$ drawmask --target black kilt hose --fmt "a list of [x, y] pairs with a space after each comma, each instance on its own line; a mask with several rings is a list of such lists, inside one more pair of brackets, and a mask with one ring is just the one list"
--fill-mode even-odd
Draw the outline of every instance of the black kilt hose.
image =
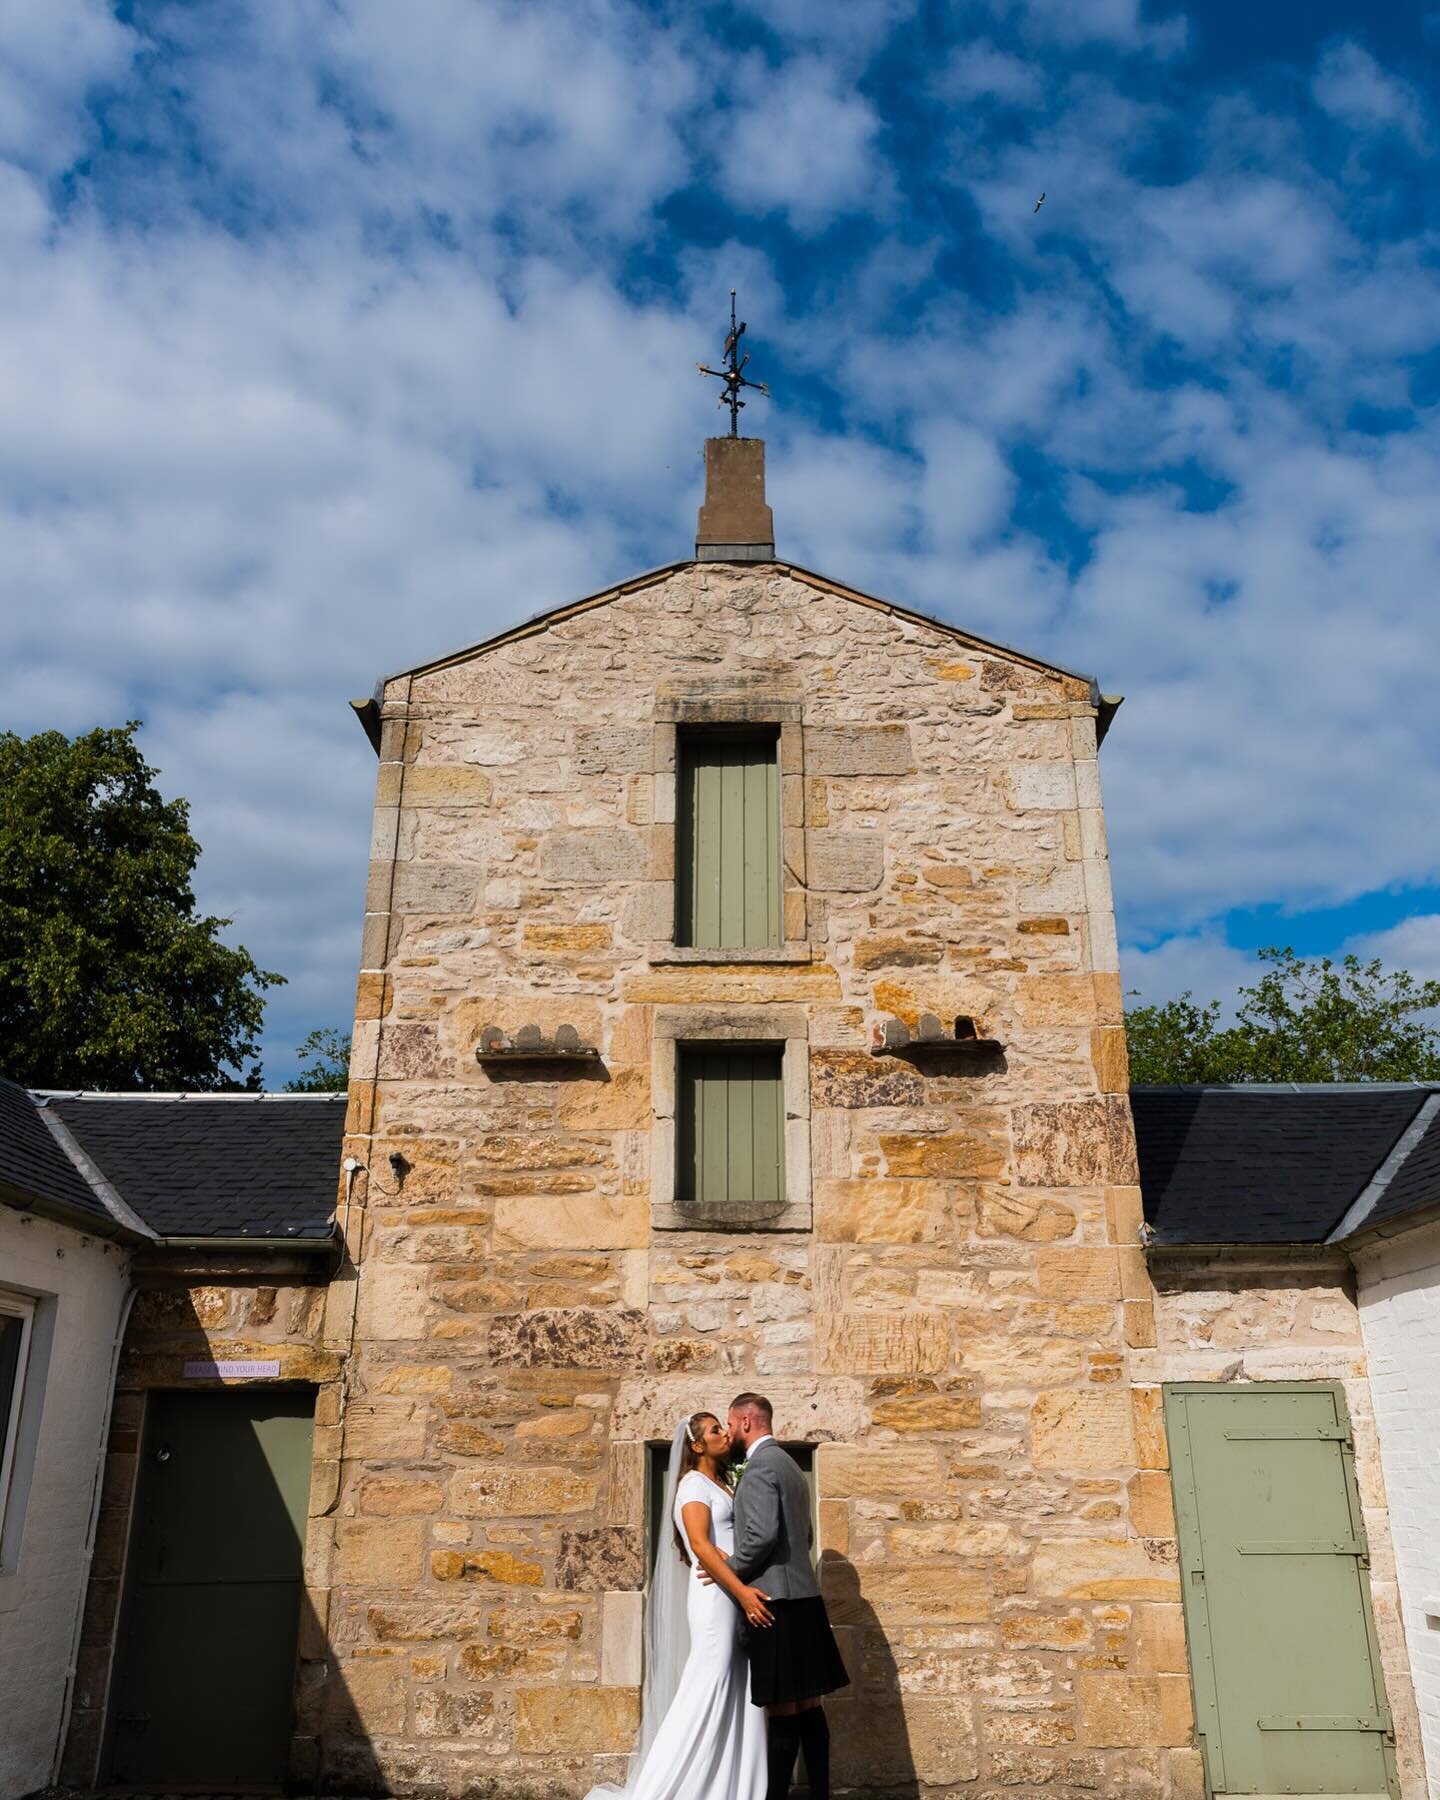
[[763, 1629], [746, 1624], [743, 1643], [750, 1663], [750, 1701], [758, 1707], [817, 1698], [849, 1685], [849, 1678], [829, 1622], [823, 1597], [817, 1596], [797, 1599], [773, 1599], [767, 1602], [775, 1623]]

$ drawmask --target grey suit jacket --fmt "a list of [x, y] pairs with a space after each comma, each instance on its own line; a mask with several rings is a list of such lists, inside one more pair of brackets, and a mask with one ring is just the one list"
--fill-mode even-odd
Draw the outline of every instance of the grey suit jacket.
[[760, 1445], [748, 1460], [734, 1495], [735, 1545], [731, 1564], [736, 1574], [774, 1599], [804, 1599], [821, 1593], [813, 1562], [813, 1538], [809, 1490], [800, 1469], [789, 1454], [772, 1439]]

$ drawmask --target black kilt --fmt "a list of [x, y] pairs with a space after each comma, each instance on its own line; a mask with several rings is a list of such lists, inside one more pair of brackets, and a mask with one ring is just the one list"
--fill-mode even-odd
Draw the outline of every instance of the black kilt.
[[812, 1699], [849, 1685], [849, 1678], [832, 1631], [822, 1596], [797, 1599], [773, 1599], [768, 1603], [775, 1620], [772, 1626], [761, 1628], [745, 1625], [744, 1644], [749, 1661], [751, 1703], [761, 1706]]

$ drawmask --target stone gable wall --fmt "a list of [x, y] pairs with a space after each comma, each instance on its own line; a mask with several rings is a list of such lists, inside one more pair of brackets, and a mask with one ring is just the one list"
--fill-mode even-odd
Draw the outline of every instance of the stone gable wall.
[[[825, 1589], [855, 1683], [831, 1705], [843, 1785], [1198, 1796], [1158, 1390], [1134, 1383], [1132, 1355], [1156, 1341], [1139, 1212], [1092, 698], [1087, 686], [769, 568], [700, 564], [387, 689], [346, 1151], [362, 1164], [344, 1221], [356, 1260], [331, 1293], [353, 1332], [332, 1543], [316, 1553], [331, 1652], [324, 1714], [299, 1751], [329, 1790], [569, 1792], [621, 1771], [637, 1724], [646, 1441], [667, 1440], [680, 1413], [758, 1385], [776, 1400], [778, 1434], [816, 1443]], [[772, 1012], [805, 1034], [809, 1093], [786, 1101], [810, 1164], [803, 1230], [678, 1231], [652, 1209], [661, 1043], [732, 1014]], [[763, 961], [700, 961], [670, 945], [676, 719], [763, 715], [781, 723], [787, 943]], [[979, 1066], [870, 1055], [874, 1020], [973, 1014], [1005, 1053]], [[588, 1072], [481, 1068], [474, 1055], [482, 1027], [567, 1024], [603, 1051], [603, 1080]]]

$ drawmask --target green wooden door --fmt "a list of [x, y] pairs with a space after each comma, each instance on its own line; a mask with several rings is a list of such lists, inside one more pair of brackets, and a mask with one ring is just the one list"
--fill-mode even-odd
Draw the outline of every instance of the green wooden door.
[[1256, 1795], [1384, 1795], [1397, 1793], [1393, 1743], [1371, 1612], [1365, 1543], [1342, 1391], [1336, 1384], [1180, 1385], [1164, 1391], [1180, 1544], [1183, 1599], [1199, 1730], [1213, 1793]]
[[781, 1211], [785, 1203], [782, 1049], [734, 1047], [718, 1049], [680, 1048], [677, 1178], [677, 1204], [711, 1220], [758, 1220]]
[[110, 1778], [129, 1785], [277, 1786], [284, 1777], [291, 1725], [303, 1544], [310, 1470], [313, 1396], [307, 1393], [211, 1392], [154, 1394], [149, 1401], [111, 1713]]
[[780, 858], [779, 785], [776, 736], [699, 738], [682, 741], [678, 789], [676, 866], [677, 944], [708, 948], [781, 945], [782, 939]]

